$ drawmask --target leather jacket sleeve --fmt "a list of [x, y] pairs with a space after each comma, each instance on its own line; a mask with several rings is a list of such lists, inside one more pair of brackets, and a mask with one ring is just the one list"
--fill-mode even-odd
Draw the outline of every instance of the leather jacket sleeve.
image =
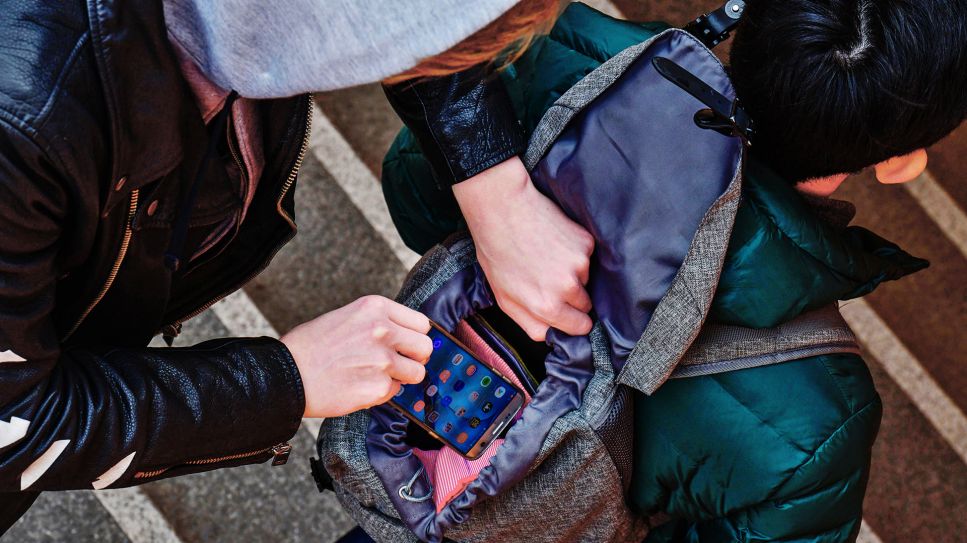
[[55, 305], [59, 247], [70, 234], [63, 230], [73, 207], [55, 156], [51, 156], [27, 136], [8, 125], [0, 134], [0, 492], [94, 488], [127, 486], [162, 477], [267, 460], [273, 446], [283, 443], [297, 431], [304, 408], [304, 394], [297, 369], [284, 344], [269, 338], [219, 340], [181, 349], [62, 348], [51, 315]]
[[449, 185], [461, 182], [524, 151], [526, 145], [522, 128], [517, 120], [508, 94], [501, 80], [488, 65], [480, 65], [468, 70], [447, 76], [383, 87], [389, 102], [402, 120], [415, 136], [432, 167], [439, 183]]

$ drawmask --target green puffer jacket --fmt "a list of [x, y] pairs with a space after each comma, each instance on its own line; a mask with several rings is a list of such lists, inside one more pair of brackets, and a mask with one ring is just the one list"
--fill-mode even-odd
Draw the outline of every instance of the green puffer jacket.
[[[830, 542], [853, 541], [859, 529], [872, 447], [883, 409], [866, 366], [859, 356], [846, 354], [819, 356], [764, 367], [668, 381], [652, 396], [635, 396], [635, 471], [629, 498], [639, 511], [656, 519], [647, 542], [790, 541]], [[832, 203], [819, 206], [806, 200], [753, 156], [746, 167], [743, 197], [709, 320], [747, 327], [772, 327], [811, 309], [871, 292], [880, 282], [901, 277], [928, 265], [865, 229], [836, 224]], [[661, 23], [638, 24], [609, 18], [581, 4], [570, 5], [547, 38], [541, 39], [503, 75], [518, 115], [529, 134], [547, 108], [572, 85], [614, 54], [667, 28]], [[450, 190], [439, 187], [412, 137], [404, 129], [384, 160], [383, 189], [397, 228], [410, 248], [422, 252], [464, 226]]]

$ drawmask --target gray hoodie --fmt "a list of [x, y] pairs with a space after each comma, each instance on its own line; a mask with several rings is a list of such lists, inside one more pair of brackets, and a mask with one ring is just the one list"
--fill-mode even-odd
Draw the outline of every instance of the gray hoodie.
[[235, 90], [242, 96], [253, 98], [278, 98], [314, 91], [323, 91], [376, 81], [410, 68], [423, 58], [445, 51], [499, 16], [519, 0], [283, 0], [274, 2], [262, 0], [163, 0], [168, 31], [212, 81], [222, 88]]

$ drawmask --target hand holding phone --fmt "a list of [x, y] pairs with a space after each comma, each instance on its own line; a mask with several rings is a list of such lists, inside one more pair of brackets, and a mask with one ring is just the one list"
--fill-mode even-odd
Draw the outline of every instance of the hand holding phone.
[[492, 368], [470, 353], [468, 349], [455, 338], [431, 321], [428, 337], [432, 342], [432, 353], [426, 366], [426, 376], [420, 383], [404, 385], [389, 403], [434, 436], [467, 458], [476, 459], [512, 420], [522, 408], [525, 396], [523, 392]]
[[422, 314], [386, 298], [378, 296], [367, 296], [296, 327], [281, 338], [293, 357], [300, 373], [306, 400], [304, 417], [334, 417], [383, 403], [398, 392], [402, 383], [419, 383], [424, 379], [425, 371], [423, 365], [432, 353], [432, 340], [426, 335], [430, 328], [429, 320]]

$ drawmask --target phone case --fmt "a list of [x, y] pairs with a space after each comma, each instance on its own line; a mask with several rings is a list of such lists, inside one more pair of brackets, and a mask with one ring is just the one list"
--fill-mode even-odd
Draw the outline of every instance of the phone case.
[[[440, 326], [430, 321], [434, 327], [456, 345], [471, 355], [475, 362], [486, 367], [502, 379], [504, 384], [517, 392], [516, 399], [506, 407], [504, 411], [494, 418], [494, 422], [469, 451], [465, 453], [422, 421], [400, 405], [393, 399], [389, 400], [390, 405], [443, 444], [467, 459], [476, 459], [493, 444], [494, 440], [508, 428], [519, 413], [523, 408], [523, 401], [526, 396], [523, 390], [504, 376], [501, 372], [490, 364], [480, 359], [476, 353], [461, 341]], [[495, 351], [503, 361], [504, 357], [499, 351]], [[514, 365], [508, 364], [512, 371]], [[510, 410], [516, 403], [516, 409]]]
[[531, 373], [517, 352], [486, 320], [474, 314], [467, 322], [470, 327], [508, 364], [530, 395], [534, 395], [539, 384], [535, 377]]

